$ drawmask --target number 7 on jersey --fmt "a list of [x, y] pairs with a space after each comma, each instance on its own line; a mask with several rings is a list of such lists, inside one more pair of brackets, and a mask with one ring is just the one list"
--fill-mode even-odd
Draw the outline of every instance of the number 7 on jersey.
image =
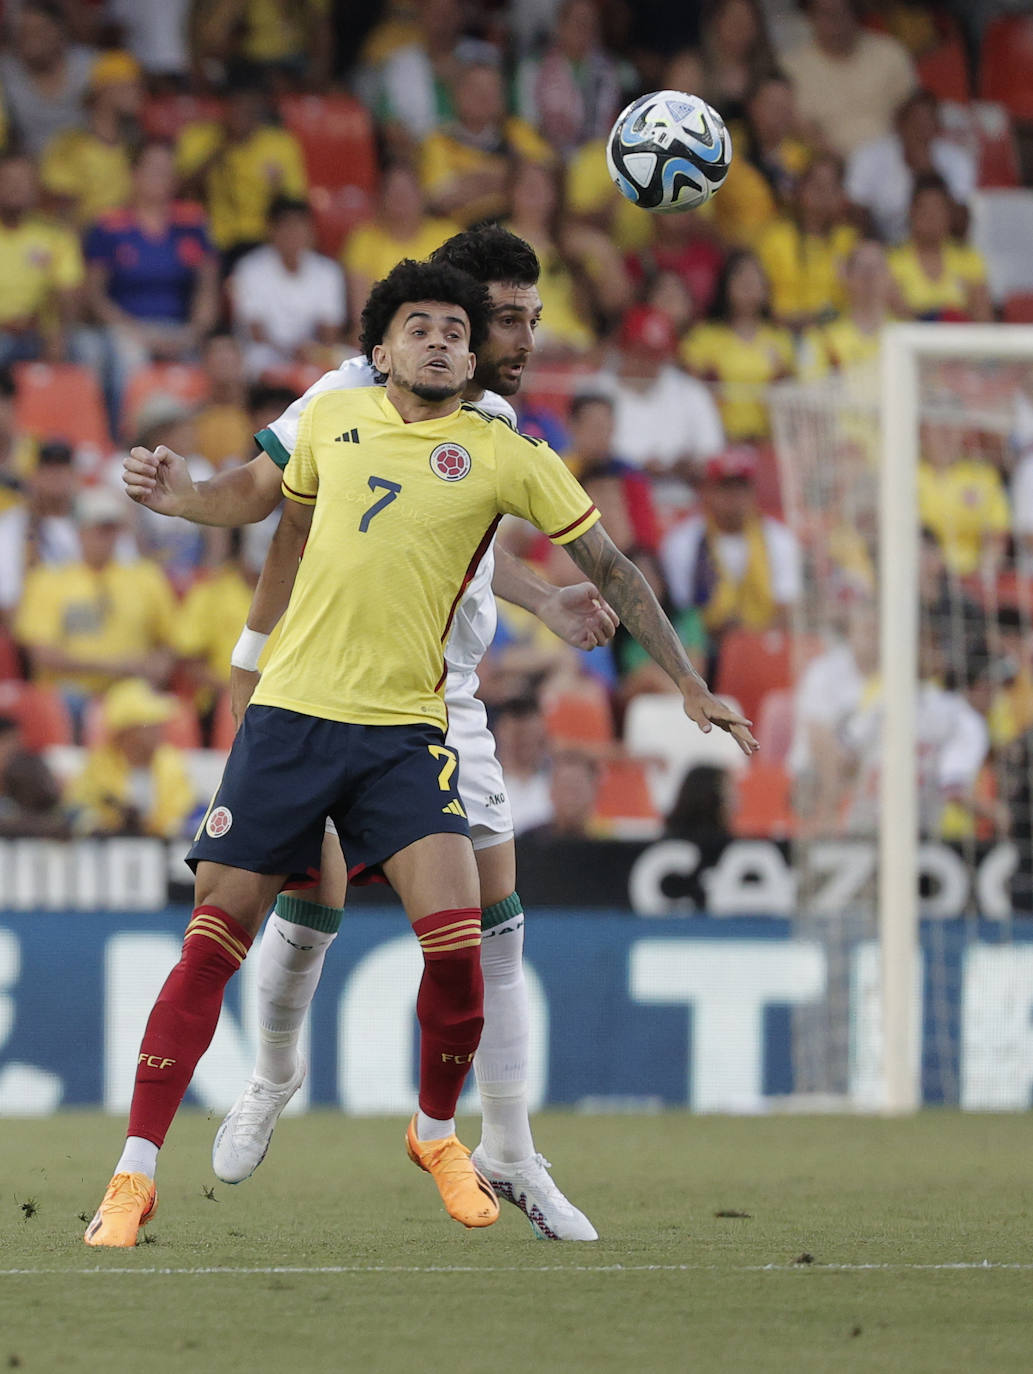
[[367, 532], [372, 519], [396, 499], [401, 490], [401, 484], [393, 481], [375, 476], [369, 476], [368, 483], [371, 492], [382, 490], [386, 493], [373, 503], [364, 513], [359, 523], [359, 531], [363, 533]]

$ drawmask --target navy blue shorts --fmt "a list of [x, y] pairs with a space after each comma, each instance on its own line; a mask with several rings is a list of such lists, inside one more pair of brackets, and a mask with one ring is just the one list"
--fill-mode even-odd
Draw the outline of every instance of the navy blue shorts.
[[186, 859], [193, 870], [200, 861], [210, 861], [260, 874], [287, 874], [294, 881], [317, 876], [327, 815], [334, 821], [352, 879], [369, 882], [383, 861], [420, 838], [440, 832], [470, 834], [460, 798], [458, 758], [434, 725], [370, 726], [337, 722], [265, 705], [250, 705], [232, 746], [219, 787]]

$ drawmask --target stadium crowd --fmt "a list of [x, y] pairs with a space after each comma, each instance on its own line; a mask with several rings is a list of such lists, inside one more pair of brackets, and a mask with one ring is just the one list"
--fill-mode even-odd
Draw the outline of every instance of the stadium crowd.
[[[614, 540], [647, 574], [697, 666], [755, 717], [763, 752], [732, 793], [707, 773], [705, 826], [782, 836], [872, 827], [872, 738], [878, 722], [871, 533], [856, 530], [837, 566], [836, 607], [819, 640], [801, 618], [815, 562], [807, 528], [790, 519], [784, 478], [794, 459], [772, 427], [772, 387], [817, 384], [872, 365], [887, 320], [1033, 321], [1033, 295], [994, 290], [994, 262], [973, 243], [976, 201], [989, 190], [1031, 184], [1033, 18], [1021, 4], [897, 0], [705, 0], [681, 5], [600, 0], [390, 0], [361, 7], [321, 0], [4, 0], [0, 61], [0, 834], [186, 834], [201, 804], [186, 750], [229, 746], [228, 663], [271, 533], [264, 525], [226, 533], [156, 516], [125, 499], [118, 477], [122, 450], [163, 444], [187, 456], [196, 479], [253, 456], [253, 435], [355, 347], [369, 287], [404, 256], [423, 258], [459, 228], [497, 220], [530, 242], [541, 260], [543, 316], [518, 406], [522, 428], [559, 450], [593, 497]], [[1010, 829], [1006, 790], [988, 784], [988, 761], [1027, 747], [1033, 723], [1033, 387], [1016, 380], [1010, 432], [992, 441], [955, 422], [923, 426], [921, 474], [925, 831], [990, 839]], [[520, 834], [650, 834], [683, 830], [690, 803], [676, 797], [684, 768], [728, 763], [673, 740], [663, 677], [627, 634], [588, 654], [566, 647], [527, 613], [500, 602], [499, 634], [480, 674]], [[706, 97], [728, 121], [736, 153], [725, 185], [703, 209], [649, 216], [618, 196], [605, 170], [605, 135], [625, 102], [658, 87]], [[580, 578], [568, 555], [512, 520], [499, 537], [556, 583]], [[657, 759], [678, 773], [656, 788]]]

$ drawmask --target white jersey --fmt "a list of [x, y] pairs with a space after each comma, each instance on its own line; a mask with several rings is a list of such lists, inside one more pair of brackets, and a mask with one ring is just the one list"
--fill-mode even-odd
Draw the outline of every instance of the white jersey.
[[[494, 573], [494, 545], [492, 541], [457, 609], [445, 651], [445, 659], [449, 671], [446, 683], [446, 701], [458, 681], [473, 674], [494, 638], [497, 621], [497, 611], [491, 587]], [[302, 414], [312, 398], [327, 391], [376, 385], [375, 371], [363, 355], [346, 359], [338, 368], [324, 374], [285, 410], [282, 415], [256, 436], [263, 450], [283, 469], [295, 446]], [[517, 416], [509, 403], [496, 393], [485, 391], [477, 406], [489, 413], [503, 418], [515, 428]]]

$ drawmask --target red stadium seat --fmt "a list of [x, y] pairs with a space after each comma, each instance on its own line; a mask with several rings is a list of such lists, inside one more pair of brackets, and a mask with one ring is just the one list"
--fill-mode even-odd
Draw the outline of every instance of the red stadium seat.
[[141, 411], [153, 395], [169, 395], [189, 406], [201, 403], [207, 396], [210, 388], [206, 373], [202, 367], [178, 363], [155, 363], [137, 370], [132, 376], [126, 389], [121, 420], [123, 436], [128, 440], [135, 441], [137, 420]]
[[756, 632], [735, 628], [723, 636], [720, 645], [715, 690], [719, 695], [732, 697], [737, 701], [747, 718], [758, 721], [761, 702], [765, 695], [773, 690], [789, 688], [792, 681], [792, 641], [789, 635], [779, 630]]
[[23, 675], [21, 659], [15, 642], [9, 633], [5, 630], [0, 629], [0, 681], [14, 679], [21, 679]]
[[372, 194], [362, 187], [348, 185], [342, 187], [332, 188], [313, 186], [310, 191], [309, 202], [312, 210], [318, 250], [328, 256], [336, 258], [346, 238], [358, 224], [368, 219], [372, 212]]
[[67, 708], [56, 688], [23, 681], [8, 680], [0, 682], [0, 714], [7, 715], [19, 721], [26, 748], [33, 750], [41, 750], [52, 745], [65, 745], [73, 743], [73, 730], [71, 718]]
[[88, 368], [70, 364], [51, 364], [31, 362], [16, 365], [13, 371], [16, 384], [16, 420], [20, 428], [42, 440], [61, 439], [77, 447], [92, 446], [102, 454], [110, 452], [112, 446], [99, 385], [93, 373]]
[[783, 506], [780, 474], [775, 449], [771, 443], [757, 444], [754, 449], [757, 461], [756, 473], [754, 487], [758, 504], [763, 513], [778, 518], [783, 517]]
[[263, 384], [291, 390], [300, 395], [322, 376], [327, 369], [315, 364], [299, 362], [285, 366], [266, 369], [261, 376]]
[[217, 121], [223, 112], [223, 103], [219, 98], [182, 93], [173, 93], [149, 98], [143, 108], [141, 119], [145, 132], [152, 138], [174, 141], [187, 124], [199, 121]]
[[1005, 323], [1018, 324], [1026, 324], [1033, 323], [1033, 292], [1029, 291], [1011, 293], [1005, 300], [1002, 307], [1002, 318]]
[[377, 155], [372, 120], [366, 108], [352, 96], [292, 94], [280, 98], [279, 110], [285, 126], [299, 140], [304, 152], [310, 186], [334, 188], [354, 185], [372, 193], [377, 183]]
[[983, 37], [980, 65], [980, 95], [983, 100], [1000, 102], [1018, 120], [1033, 122], [1033, 14], [1017, 14], [997, 19], [988, 25]]
[[916, 64], [920, 86], [940, 99], [967, 103], [972, 95], [967, 56], [963, 39], [959, 31], [955, 31], [926, 53], [918, 58]]
[[791, 835], [796, 827], [791, 804], [791, 780], [781, 763], [763, 762], [756, 756], [747, 768], [736, 779], [736, 807], [731, 826], [737, 835], [759, 838], [781, 839]]
[[754, 734], [758, 741], [763, 759], [767, 761], [781, 763], [787, 758], [791, 747], [794, 729], [794, 695], [791, 689], [779, 688], [765, 693], [759, 708], [754, 728]]
[[647, 765], [640, 759], [622, 757], [609, 759], [604, 765], [596, 802], [596, 819], [610, 823], [619, 832], [622, 822], [634, 822], [639, 829], [657, 824], [659, 819], [652, 797], [647, 774]]

